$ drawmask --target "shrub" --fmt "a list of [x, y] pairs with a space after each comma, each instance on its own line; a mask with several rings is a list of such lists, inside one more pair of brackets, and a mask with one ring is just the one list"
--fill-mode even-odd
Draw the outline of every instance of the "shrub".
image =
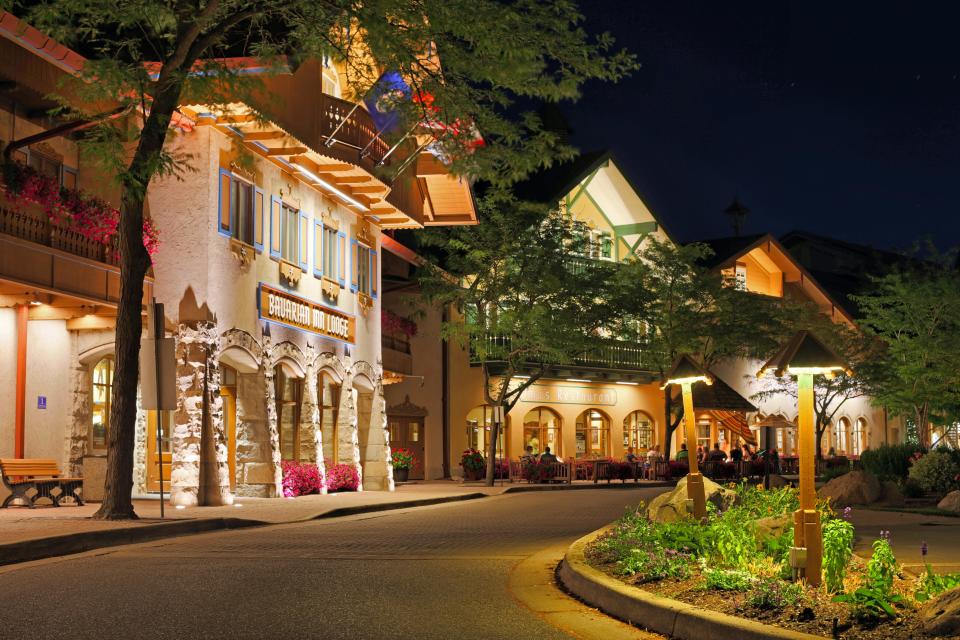
[[802, 586], [797, 583], [788, 582], [775, 578], [764, 578], [756, 581], [750, 589], [747, 596], [747, 602], [750, 606], [759, 609], [778, 610], [799, 603], [804, 594]]
[[827, 591], [834, 592], [843, 592], [843, 581], [848, 563], [851, 557], [854, 539], [854, 526], [849, 522], [842, 519], [829, 519], [823, 525], [823, 570]]
[[544, 464], [536, 461], [525, 462], [522, 469], [522, 478], [533, 483], [542, 483], [553, 479], [555, 473], [555, 469], [552, 464]]
[[482, 453], [476, 449], [471, 448], [463, 451], [461, 458], [461, 466], [466, 470], [476, 471], [484, 469], [486, 466], [485, 459]]
[[758, 546], [755, 534], [754, 517], [746, 510], [739, 507], [733, 507], [711, 522], [709, 528], [713, 564], [733, 568], [743, 568], [745, 562], [756, 555]]
[[689, 576], [692, 557], [688, 554], [672, 549], [660, 549], [654, 550], [634, 548], [618, 564], [618, 574], [628, 576], [634, 576], [636, 582], [649, 582], [669, 578], [684, 578]]
[[960, 586], [960, 573], [955, 573], [939, 575], [934, 573], [930, 564], [926, 563], [926, 573], [919, 579], [917, 588], [914, 597], [917, 602], [922, 603], [943, 592]]
[[923, 489], [916, 481], [908, 478], [900, 484], [902, 491], [905, 498], [919, 498], [923, 496]]
[[864, 471], [870, 472], [881, 480], [903, 480], [907, 478], [909, 472], [911, 460], [916, 452], [923, 453], [923, 449], [915, 444], [905, 443], [892, 445], [884, 444], [876, 448], [864, 450], [860, 457], [860, 462]]
[[894, 577], [900, 570], [889, 544], [889, 532], [881, 532], [881, 538], [873, 542], [873, 554], [867, 564], [867, 578], [865, 584], [849, 594], [838, 595], [832, 599], [836, 602], [844, 602], [851, 605], [853, 616], [862, 622], [872, 623], [884, 616], [893, 619], [897, 616], [895, 606], [903, 605], [903, 598], [892, 591]]
[[753, 586], [755, 579], [750, 572], [741, 570], [729, 570], [714, 568], [704, 568], [703, 572], [706, 580], [705, 588], [724, 591], [747, 591]]
[[960, 471], [960, 467], [949, 452], [937, 450], [929, 453], [915, 460], [909, 471], [909, 478], [917, 483], [924, 491], [933, 492], [941, 495], [950, 491], [957, 483], [956, 479]]
[[352, 464], [340, 463], [328, 469], [327, 482], [328, 491], [336, 492], [343, 491], [355, 491], [359, 488], [360, 480], [359, 474], [357, 470]]
[[282, 488], [284, 497], [294, 497], [320, 493], [324, 483], [323, 475], [316, 464], [306, 463], [295, 461], [282, 461]]

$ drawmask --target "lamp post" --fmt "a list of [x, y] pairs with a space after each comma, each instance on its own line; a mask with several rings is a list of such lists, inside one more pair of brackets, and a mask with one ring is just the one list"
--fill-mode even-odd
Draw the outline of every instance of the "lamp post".
[[800, 507], [794, 513], [794, 546], [790, 552], [791, 566], [796, 570], [801, 570], [808, 584], [816, 587], [821, 581], [822, 559], [823, 550], [821, 522], [816, 506], [815, 474], [814, 378], [817, 374], [832, 377], [838, 372], [853, 373], [840, 357], [807, 331], [800, 331], [789, 340], [760, 370], [757, 375], [761, 377], [771, 370], [778, 378], [785, 374], [796, 376], [798, 385], [798, 442]]
[[683, 403], [686, 440], [688, 455], [687, 494], [688, 500], [692, 501], [694, 518], [701, 521], [706, 517], [706, 503], [703, 477], [699, 470], [695, 450], [697, 439], [695, 418], [692, 393], [692, 385], [698, 382], [703, 382], [709, 385], [713, 383], [713, 379], [688, 356], [682, 355], [676, 361], [667, 375], [666, 380], [661, 388], [665, 389], [672, 384], [680, 385]]

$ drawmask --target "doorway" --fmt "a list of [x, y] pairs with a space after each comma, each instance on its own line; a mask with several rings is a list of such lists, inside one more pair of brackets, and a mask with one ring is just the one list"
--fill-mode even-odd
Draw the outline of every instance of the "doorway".
[[423, 480], [424, 476], [423, 420], [419, 417], [397, 416], [388, 416], [389, 443], [391, 450], [402, 448], [410, 449], [416, 461], [414, 467], [410, 469], [409, 478]]
[[231, 491], [236, 490], [236, 429], [237, 407], [237, 371], [221, 363], [221, 380], [220, 393], [222, 401], [222, 424], [227, 447], [228, 465]]
[[[147, 492], [159, 492], [161, 488], [161, 474], [163, 479], [163, 493], [169, 493], [170, 486], [171, 434], [173, 426], [172, 411], [152, 411], [147, 411]], [[163, 427], [160, 451], [158, 451], [157, 433], [158, 421], [157, 417], [158, 413]]]

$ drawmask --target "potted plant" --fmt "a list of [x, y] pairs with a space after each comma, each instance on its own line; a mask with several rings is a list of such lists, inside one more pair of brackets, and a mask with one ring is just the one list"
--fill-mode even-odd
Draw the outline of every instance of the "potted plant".
[[410, 449], [403, 448], [392, 449], [391, 461], [393, 472], [395, 482], [407, 482], [410, 470], [416, 462], [414, 454]]
[[476, 449], [471, 448], [464, 451], [462, 455], [461, 462], [464, 472], [464, 481], [476, 481], [484, 478], [486, 466], [485, 459], [482, 453]]

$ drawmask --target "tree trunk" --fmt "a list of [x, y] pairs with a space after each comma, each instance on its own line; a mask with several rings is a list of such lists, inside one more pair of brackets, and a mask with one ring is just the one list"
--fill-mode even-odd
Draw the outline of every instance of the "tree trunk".
[[665, 392], [665, 438], [663, 456], [664, 460], [670, 460], [672, 437], [676, 430], [683, 421], [684, 413], [684, 409], [682, 403], [679, 407], [678, 417], [675, 421], [671, 422], [672, 405], [672, 398], [669, 388]]
[[494, 420], [491, 430], [491, 437], [487, 452], [485, 484], [489, 487], [493, 487], [495, 483], [495, 477], [497, 445], [499, 434], [500, 425]]

